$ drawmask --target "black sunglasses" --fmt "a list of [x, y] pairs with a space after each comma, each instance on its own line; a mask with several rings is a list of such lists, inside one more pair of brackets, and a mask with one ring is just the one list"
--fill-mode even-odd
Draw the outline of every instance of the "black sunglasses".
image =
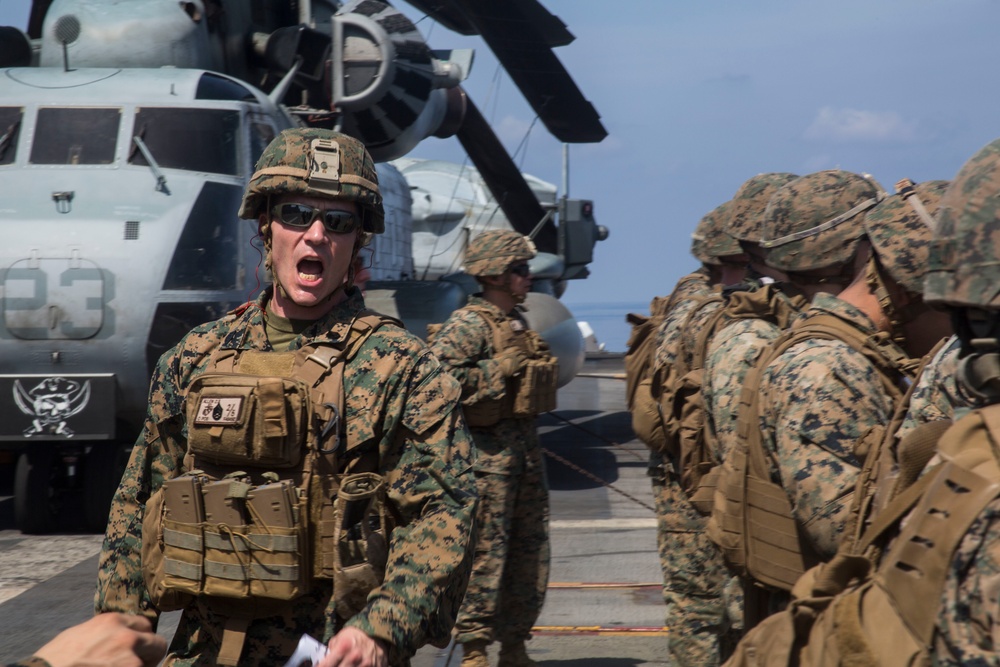
[[526, 264], [519, 264], [510, 266], [509, 270], [511, 273], [525, 278], [530, 276], [530, 269], [529, 265], [525, 263]]
[[328, 209], [324, 210], [300, 203], [283, 203], [272, 206], [271, 211], [272, 218], [277, 220], [285, 225], [302, 228], [308, 228], [318, 216], [327, 232], [334, 234], [343, 234], [353, 232], [358, 227], [358, 217], [354, 212], [336, 209]]

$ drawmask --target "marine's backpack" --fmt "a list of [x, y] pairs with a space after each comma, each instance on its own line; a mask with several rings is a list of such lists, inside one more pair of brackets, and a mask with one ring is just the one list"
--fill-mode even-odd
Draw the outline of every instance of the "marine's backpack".
[[694, 311], [680, 331], [678, 349], [673, 365], [660, 372], [660, 412], [663, 416], [665, 437], [664, 451], [674, 463], [682, 487], [696, 508], [705, 515], [711, 512], [718, 470], [717, 445], [708, 423], [705, 400], [702, 391], [705, 381], [705, 365], [710, 345], [716, 334], [733, 322], [746, 319], [757, 319], [769, 322], [781, 329], [786, 329], [792, 320], [807, 303], [805, 297], [783, 293], [775, 283], [727, 289], [723, 291], [724, 304], [708, 316], [698, 329], [694, 327]]
[[[713, 293], [713, 288], [709, 288], [706, 276], [703, 272], [695, 272], [680, 279], [669, 297], [655, 297], [650, 304], [650, 316], [630, 312], [625, 319], [632, 326], [625, 353], [626, 403], [632, 418], [632, 425], [635, 435], [654, 451], [662, 451], [665, 444], [664, 422], [659, 405], [659, 383], [653, 378], [658, 338], [657, 334], [669, 314], [686, 299], [697, 300]], [[699, 285], [705, 285], [704, 290], [699, 289]]]
[[[1000, 404], [970, 412], [941, 435], [937, 446], [942, 461], [900, 492], [876, 517], [860, 541], [843, 550], [830, 562], [810, 571], [796, 583], [790, 608], [765, 620], [744, 638], [726, 667], [921, 667], [931, 664], [935, 628], [946, 583], [955, 552], [972, 525], [989, 503], [1000, 497], [1000, 470], [995, 442], [1000, 441]], [[874, 573], [869, 559], [860, 554], [878, 541], [887, 541], [894, 538]], [[921, 425], [913, 434], [918, 438], [920, 429], [940, 429], [935, 423]]]

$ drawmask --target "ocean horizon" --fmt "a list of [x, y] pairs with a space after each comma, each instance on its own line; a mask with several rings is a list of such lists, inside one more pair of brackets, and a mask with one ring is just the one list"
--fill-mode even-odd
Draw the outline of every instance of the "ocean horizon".
[[649, 301], [624, 301], [620, 302], [564, 303], [578, 321], [587, 323], [593, 330], [598, 343], [604, 346], [604, 350], [610, 352], [624, 352], [631, 329], [625, 318], [628, 313], [633, 312], [647, 315], [649, 311]]

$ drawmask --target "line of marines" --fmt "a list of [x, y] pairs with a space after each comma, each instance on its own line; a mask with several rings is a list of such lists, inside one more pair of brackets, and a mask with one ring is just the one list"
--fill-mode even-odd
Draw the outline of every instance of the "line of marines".
[[702, 218], [693, 235], [692, 252], [702, 267], [681, 279], [671, 296], [653, 299], [649, 316], [629, 316], [634, 328], [626, 360], [633, 427], [651, 449], [649, 470], [656, 499], [670, 665], [829, 665], [1000, 664], [1000, 545], [995, 524], [1000, 503], [1000, 225], [1000, 139], [974, 154], [952, 181], [898, 182], [891, 194], [869, 176], [835, 169], [810, 174], [768, 173], [751, 178], [727, 201]]

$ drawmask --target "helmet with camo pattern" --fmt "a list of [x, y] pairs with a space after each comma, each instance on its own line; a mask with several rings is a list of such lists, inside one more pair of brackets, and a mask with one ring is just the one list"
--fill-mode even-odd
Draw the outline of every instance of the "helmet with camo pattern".
[[897, 193], [887, 198], [866, 213], [864, 220], [865, 231], [880, 265], [894, 281], [911, 293], [919, 294], [923, 292], [923, 279], [927, 266], [933, 232], [936, 223], [933, 217], [937, 211], [949, 182], [942, 180], [926, 181], [915, 185], [907, 179], [897, 184]]
[[491, 230], [479, 234], [469, 244], [466, 252], [464, 265], [466, 273], [475, 277], [500, 276], [506, 272], [512, 264], [533, 258], [537, 253], [534, 243], [529, 238], [511, 230]]
[[925, 301], [958, 306], [989, 309], [1000, 309], [1000, 138], [984, 147], [964, 164], [944, 194], [938, 214], [938, 225], [931, 248], [929, 264], [926, 276], [924, 297]]
[[716, 266], [720, 264], [719, 257], [738, 254], [742, 252], [734, 238], [730, 236], [724, 231], [723, 226], [728, 216], [727, 211], [729, 202], [725, 202], [706, 214], [699, 222], [692, 236], [691, 254], [697, 259], [704, 264]]
[[845, 265], [852, 262], [864, 233], [864, 214], [886, 196], [879, 184], [869, 177], [841, 170], [827, 170], [803, 176], [780, 187], [770, 198], [764, 216], [761, 246], [768, 251], [767, 264], [779, 270], [793, 272], [809, 272], [830, 267]]
[[763, 229], [764, 213], [771, 196], [781, 187], [799, 177], [795, 174], [778, 172], [758, 174], [743, 183], [730, 202], [727, 232], [738, 241], [756, 244], [760, 243]]
[[370, 154], [360, 141], [343, 133], [317, 128], [294, 128], [284, 130], [264, 149], [246, 189], [239, 214], [243, 219], [256, 219], [263, 211], [270, 196], [293, 193], [357, 202], [362, 215], [362, 231], [369, 233], [382, 233], [384, 229], [384, 210], [374, 163]]

